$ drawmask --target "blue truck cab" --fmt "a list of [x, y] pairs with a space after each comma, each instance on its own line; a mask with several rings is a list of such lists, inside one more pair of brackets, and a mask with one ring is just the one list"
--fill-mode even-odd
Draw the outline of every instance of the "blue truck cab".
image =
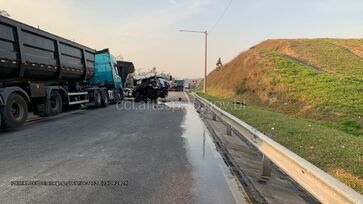
[[95, 68], [94, 75], [89, 81], [91, 85], [108, 87], [110, 89], [121, 89], [123, 88], [122, 84], [122, 80], [118, 72], [116, 59], [111, 55], [109, 49], [103, 49], [105, 50], [98, 51], [96, 52], [95, 57]]

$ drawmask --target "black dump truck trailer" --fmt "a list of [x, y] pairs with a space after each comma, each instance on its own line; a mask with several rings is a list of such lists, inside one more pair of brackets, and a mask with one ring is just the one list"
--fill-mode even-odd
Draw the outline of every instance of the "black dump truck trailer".
[[94, 50], [65, 39], [35, 28], [4, 17], [0, 16], [0, 55], [1, 61], [0, 78], [1, 82], [5, 82], [24, 81], [28, 80], [68, 82], [73, 81], [73, 82], [86, 80], [92, 77], [94, 72], [94, 56], [96, 51]]
[[[106, 106], [110, 100], [108, 88], [91, 85], [87, 81], [92, 78], [95, 72], [95, 57], [96, 51], [92, 49], [63, 38], [5, 17], [0, 16], [0, 123], [1, 128], [15, 128], [22, 125], [27, 119], [28, 111], [32, 111], [36, 115], [43, 116], [47, 116], [59, 114], [63, 108], [73, 108], [88, 103], [93, 102], [95, 106]], [[120, 96], [116, 94], [112, 99], [120, 99]]]

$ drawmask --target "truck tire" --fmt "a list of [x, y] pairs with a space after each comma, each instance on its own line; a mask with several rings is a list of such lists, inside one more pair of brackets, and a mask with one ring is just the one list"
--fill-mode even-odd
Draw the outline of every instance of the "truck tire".
[[109, 104], [109, 100], [107, 90], [103, 90], [102, 93], [102, 102], [101, 106], [103, 107], [107, 107]]
[[136, 91], [135, 94], [135, 102], [140, 102], [144, 100], [144, 98], [142, 94], [138, 91]]
[[102, 104], [102, 95], [101, 90], [98, 90], [98, 89], [94, 91], [94, 102], [96, 107], [100, 107]]
[[56, 115], [60, 114], [62, 111], [63, 104], [61, 95], [59, 93], [57, 90], [52, 90], [50, 94], [49, 98], [47, 102], [48, 102], [49, 110], [49, 115], [53, 116]]
[[18, 94], [14, 93], [13, 93], [8, 97], [7, 102], [7, 103], [3, 108], [2, 106], [0, 110], [1, 114], [1, 123], [3, 128], [16, 128], [22, 126], [25, 122], [27, 118], [28, 114], [28, 108], [26, 102], [23, 97]]

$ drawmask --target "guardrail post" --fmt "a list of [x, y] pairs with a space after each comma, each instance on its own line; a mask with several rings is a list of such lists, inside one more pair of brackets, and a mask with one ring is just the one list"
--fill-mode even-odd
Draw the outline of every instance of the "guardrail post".
[[196, 100], [194, 103], [194, 105], [198, 113], [201, 113], [202, 107], [202, 103], [200, 101]]
[[[262, 163], [262, 173], [260, 178], [260, 182], [267, 182], [271, 176], [272, 167], [272, 163], [271, 160], [264, 155], [263, 154]], [[272, 134], [268, 133], [265, 135], [268, 136], [270, 138], [272, 138]]]
[[217, 117], [216, 112], [215, 114], [213, 111], [212, 116], [213, 121], [216, 121]]
[[262, 175], [260, 176], [265, 177], [271, 177], [271, 161], [264, 155], [263, 154], [262, 163]]
[[226, 133], [228, 136], [232, 136], [232, 128], [231, 127], [227, 125], [226, 128]]

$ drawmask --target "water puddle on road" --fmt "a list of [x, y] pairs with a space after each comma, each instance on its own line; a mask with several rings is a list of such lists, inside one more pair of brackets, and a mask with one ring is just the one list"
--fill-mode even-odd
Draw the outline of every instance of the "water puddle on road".
[[183, 136], [185, 140], [185, 147], [187, 151], [187, 157], [192, 167], [193, 185], [192, 194], [193, 192], [195, 203], [247, 203], [240, 189], [242, 188], [240, 184], [230, 170], [217, 150], [212, 138], [208, 130], [191, 103], [170, 102], [164, 104], [173, 108], [184, 108], [186, 111], [182, 127], [184, 129]]

